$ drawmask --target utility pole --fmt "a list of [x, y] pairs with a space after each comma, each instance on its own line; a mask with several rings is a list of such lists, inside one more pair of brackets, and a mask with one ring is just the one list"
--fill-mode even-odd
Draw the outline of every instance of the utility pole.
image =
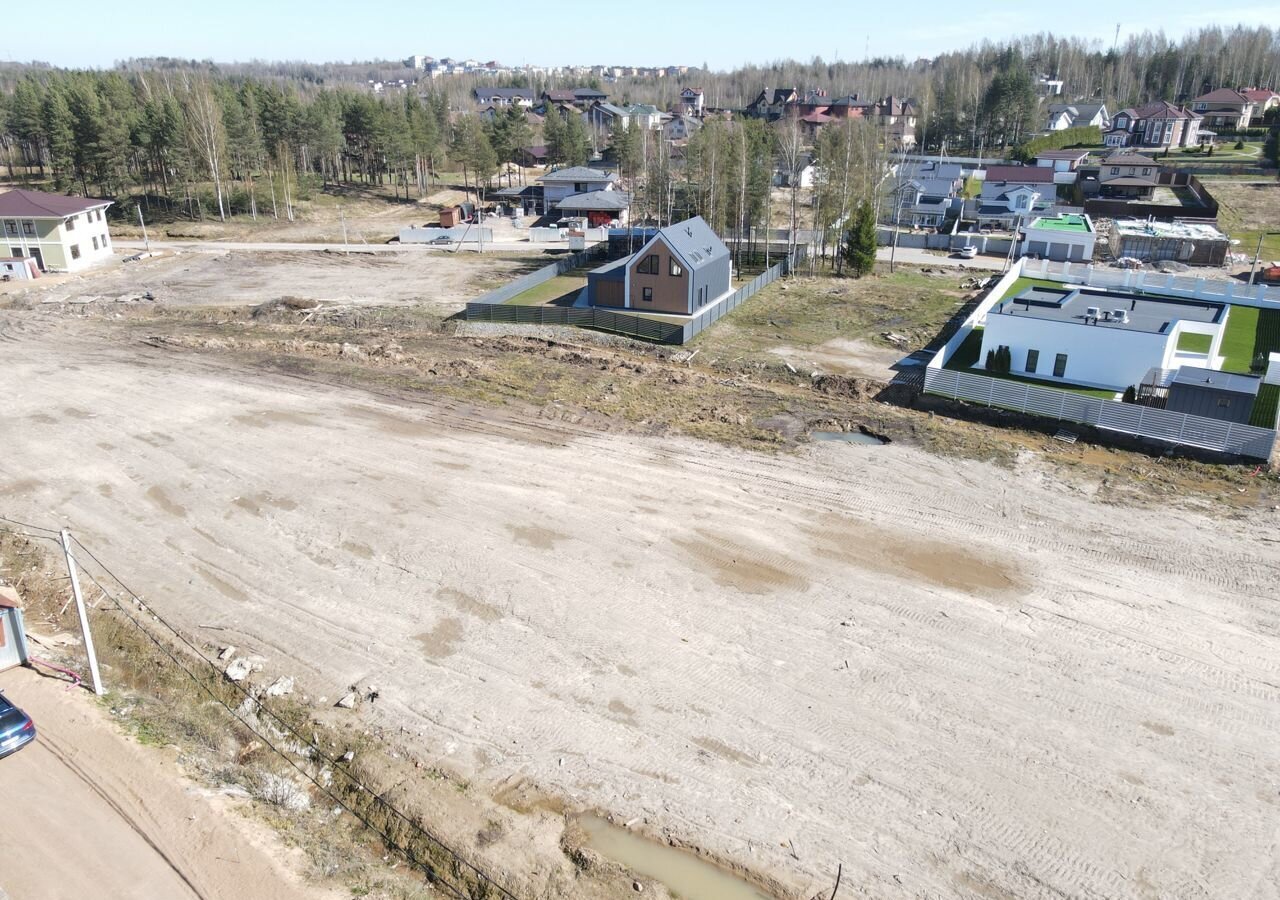
[[101, 696], [105, 694], [101, 679], [86, 609], [78, 579], [78, 571], [70, 545], [70, 533], [66, 528], [59, 532], [64, 553], [88, 660], [93, 688], [96, 695]]
[[137, 207], [137, 211], [140, 224], [143, 234], [145, 249], [149, 256], [150, 252], [149, 238], [147, 233], [141, 205], [140, 203]]
[[338, 207], [343, 235], [344, 252], [349, 253], [348, 236], [345, 221], [345, 216], [340, 204]]
[[1248, 284], [1252, 287], [1255, 283], [1255, 279], [1260, 259], [1263, 242], [1266, 236], [1280, 236], [1280, 232], [1261, 232], [1259, 237], [1254, 259], [1251, 268]]

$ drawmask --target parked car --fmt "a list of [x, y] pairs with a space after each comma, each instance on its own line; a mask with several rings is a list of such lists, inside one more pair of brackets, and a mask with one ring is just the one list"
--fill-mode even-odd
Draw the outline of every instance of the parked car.
[[0, 694], [0, 758], [10, 755], [36, 739], [36, 729], [30, 717]]
[[427, 242], [429, 245], [445, 245], [454, 243], [453, 239], [447, 235], [444, 235], [434, 238]]
[[974, 245], [966, 245], [958, 250], [957, 254], [960, 258], [967, 259], [974, 259], [978, 254], [978, 248]]

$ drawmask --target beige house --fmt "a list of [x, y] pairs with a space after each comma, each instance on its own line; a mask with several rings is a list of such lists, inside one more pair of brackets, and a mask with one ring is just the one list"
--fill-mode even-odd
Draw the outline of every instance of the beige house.
[[0, 219], [4, 236], [0, 243], [0, 256], [33, 258], [42, 271], [76, 272], [111, 258], [112, 252], [105, 211], [113, 201], [68, 196], [21, 189], [16, 189], [0, 194]]

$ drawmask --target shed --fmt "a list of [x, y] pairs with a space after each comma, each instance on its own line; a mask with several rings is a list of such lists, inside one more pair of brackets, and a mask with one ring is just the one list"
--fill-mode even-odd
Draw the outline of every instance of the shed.
[[0, 671], [28, 663], [29, 656], [25, 635], [20, 596], [14, 588], [7, 586], [0, 586]]
[[1240, 424], [1249, 424], [1261, 381], [1258, 377], [1231, 373], [1191, 366], [1181, 366], [1170, 383], [1166, 410]]
[[589, 303], [593, 305], [620, 308], [625, 307], [626, 280], [627, 265], [633, 257], [627, 256], [608, 263], [587, 273]]

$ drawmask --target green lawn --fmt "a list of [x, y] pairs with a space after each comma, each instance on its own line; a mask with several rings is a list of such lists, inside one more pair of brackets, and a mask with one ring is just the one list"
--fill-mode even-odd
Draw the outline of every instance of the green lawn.
[[1280, 351], [1280, 310], [1265, 310], [1239, 305], [1231, 305], [1220, 351], [1225, 359], [1223, 370], [1249, 374], [1254, 360], [1261, 353], [1264, 361], [1267, 354]]
[[543, 305], [571, 306], [578, 293], [588, 283], [585, 277], [560, 275], [552, 278], [521, 293], [505, 302], [509, 305], [536, 306]]
[[983, 182], [974, 176], [970, 176], [965, 181], [963, 189], [963, 198], [970, 199], [976, 198], [980, 195]]
[[1000, 299], [1002, 300], [1015, 297], [1024, 290], [1029, 287], [1045, 287], [1055, 289], [1064, 289], [1064, 283], [1051, 280], [1022, 277], [1014, 281], [1008, 290]]
[[1255, 426], [1265, 428], [1275, 428], [1277, 421], [1277, 410], [1280, 405], [1280, 385], [1262, 384], [1256, 399], [1249, 424]]
[[1178, 352], [1208, 354], [1212, 344], [1212, 335], [1185, 332], [1180, 334], [1177, 348]]
[[1015, 374], [996, 374], [985, 370], [973, 369], [970, 373], [1021, 383], [1027, 383], [1042, 387], [1051, 388], [1105, 400], [1114, 400], [1118, 392], [1114, 390], [1089, 388], [1053, 381], [1028, 377]]

